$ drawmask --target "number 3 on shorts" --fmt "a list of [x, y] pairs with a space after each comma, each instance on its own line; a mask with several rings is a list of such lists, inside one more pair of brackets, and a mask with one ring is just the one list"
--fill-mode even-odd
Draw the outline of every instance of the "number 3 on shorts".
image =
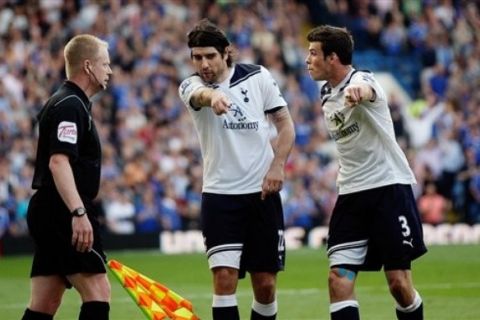
[[411, 232], [409, 226], [408, 227], [408, 222], [405, 216], [403, 215], [402, 215], [398, 217], [398, 219], [401, 225], [402, 229], [402, 234], [404, 237], [408, 237], [409, 236]]

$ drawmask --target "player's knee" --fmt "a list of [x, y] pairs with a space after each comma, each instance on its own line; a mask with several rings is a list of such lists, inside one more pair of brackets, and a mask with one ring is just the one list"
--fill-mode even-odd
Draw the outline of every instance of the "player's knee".
[[111, 293], [111, 287], [109, 282], [107, 280], [100, 285], [99, 291], [100, 293], [100, 299], [99, 297], [98, 301], [103, 301], [108, 302], [110, 301]]
[[260, 302], [265, 304], [273, 302], [275, 299], [275, 293], [276, 287], [275, 278], [269, 277], [264, 277], [255, 279], [253, 286], [254, 286], [255, 296], [256, 301]]
[[405, 295], [410, 291], [412, 291], [407, 280], [399, 277], [393, 277], [388, 280], [389, 289], [391, 293], [394, 297], [401, 297]]
[[99, 282], [97, 286], [96, 285], [97, 295], [95, 298], [96, 301], [101, 301], [108, 302], [110, 301], [111, 291], [111, 287], [109, 281], [105, 279], [105, 281], [103, 281]]
[[225, 268], [220, 267], [220, 268], [213, 268], [214, 284], [216, 293], [221, 294], [230, 294], [235, 292], [238, 279], [238, 270], [231, 268]]
[[103, 275], [97, 275], [95, 280], [91, 279], [87, 283], [80, 291], [79, 289], [83, 301], [97, 301], [110, 302], [111, 290], [110, 284], [106, 277], [103, 277]]
[[269, 292], [273, 292], [275, 289], [275, 280], [271, 278], [261, 278], [263, 279], [256, 280], [256, 282], [255, 287], [259, 289], [260, 291]]

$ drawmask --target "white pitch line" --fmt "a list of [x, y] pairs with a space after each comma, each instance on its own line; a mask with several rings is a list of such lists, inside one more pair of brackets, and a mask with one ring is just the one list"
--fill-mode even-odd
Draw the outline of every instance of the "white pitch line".
[[[423, 285], [416, 286], [419, 290], [426, 289], [447, 289], [470, 288], [480, 288], [480, 282], [473, 282], [471, 283], [454, 284], [448, 283], [443, 283], [428, 285]], [[323, 289], [319, 288], [306, 288], [304, 289], [278, 289], [277, 294], [281, 296], [304, 295], [309, 295], [322, 293], [328, 291], [327, 287]], [[12, 304], [4, 303], [0, 303], [0, 310], [5, 309], [12, 309], [25, 308], [27, 301], [23, 303], [18, 303]], [[213, 295], [210, 293], [203, 293], [199, 294], [189, 294], [187, 299], [191, 300], [192, 298], [209, 299]], [[124, 302], [131, 301], [131, 297], [126, 296], [118, 298], [112, 297], [112, 302]], [[363, 291], [378, 290], [378, 286], [360, 286], [356, 288]], [[237, 296], [242, 297], [252, 295], [252, 292], [244, 289], [237, 292]], [[66, 301], [61, 305], [76, 305], [76, 302]]]

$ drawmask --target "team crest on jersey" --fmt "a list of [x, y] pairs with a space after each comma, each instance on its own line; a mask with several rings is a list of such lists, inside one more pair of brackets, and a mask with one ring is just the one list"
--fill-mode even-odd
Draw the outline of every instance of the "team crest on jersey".
[[229, 111], [233, 113], [233, 115], [238, 121], [242, 122], [246, 120], [246, 117], [245, 117], [243, 112], [240, 107], [240, 106], [235, 103], [232, 103], [232, 104]]
[[344, 128], [345, 122], [345, 116], [341, 111], [336, 111], [328, 116], [329, 124], [329, 128], [330, 134], [335, 141], [348, 137], [360, 131], [359, 123], [355, 122]]
[[244, 94], [244, 102], [247, 103], [250, 101], [249, 97], [247, 96], [248, 92], [248, 90], [243, 88], [241, 88], [241, 92], [243, 96]]
[[345, 119], [345, 115], [342, 113], [338, 111], [336, 111], [330, 115], [329, 118], [330, 123], [334, 125], [334, 127], [339, 129], [339, 128], [343, 127]]
[[63, 121], [59, 123], [57, 130], [57, 137], [59, 141], [75, 144], [77, 142], [77, 138], [78, 134], [76, 123], [73, 122]]

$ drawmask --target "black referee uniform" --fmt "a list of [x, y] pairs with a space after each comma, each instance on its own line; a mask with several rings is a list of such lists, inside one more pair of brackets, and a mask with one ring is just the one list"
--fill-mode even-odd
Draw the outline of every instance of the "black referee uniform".
[[[92, 202], [99, 190], [101, 162], [101, 148], [98, 134], [91, 116], [91, 102], [85, 93], [74, 82], [66, 81], [47, 102], [38, 116], [39, 126], [39, 134], [34, 176], [32, 186], [36, 191], [29, 203], [27, 219], [30, 233], [34, 241], [35, 251], [31, 273], [31, 277], [43, 275], [69, 275], [81, 272], [92, 273], [106, 273], [104, 264], [106, 260], [99, 235], [99, 226], [95, 207]], [[49, 166], [50, 156], [58, 153], [68, 155], [76, 186], [87, 212], [88, 217], [92, 225], [94, 237], [93, 249], [89, 252], [78, 252], [71, 243], [72, 235], [72, 215], [57, 191]]]

